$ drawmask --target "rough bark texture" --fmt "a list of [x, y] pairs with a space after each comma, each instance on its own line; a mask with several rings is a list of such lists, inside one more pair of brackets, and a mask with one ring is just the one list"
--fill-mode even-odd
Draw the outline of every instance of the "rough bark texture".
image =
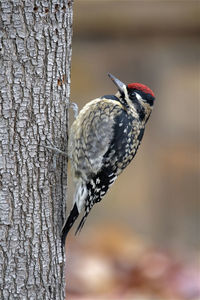
[[51, 141], [60, 149], [67, 151], [67, 133], [70, 73], [72, 22], [72, 3], [68, 0], [35, 1], [29, 0], [0, 0], [0, 53], [1, 57], [0, 66], [0, 299], [55, 299], [64, 299], [64, 256], [60, 242], [60, 234], [65, 208], [67, 180], [67, 164], [66, 157], [54, 153], [41, 146], [48, 143], [47, 138]]

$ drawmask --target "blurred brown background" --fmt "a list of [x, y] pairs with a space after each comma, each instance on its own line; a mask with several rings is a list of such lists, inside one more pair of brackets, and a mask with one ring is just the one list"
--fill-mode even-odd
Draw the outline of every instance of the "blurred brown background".
[[[114, 235], [117, 240], [112, 246], [118, 251], [117, 246], [121, 247], [121, 242], [126, 243], [126, 239], [120, 240], [119, 235], [127, 236], [127, 242], [134, 239], [147, 248], [152, 247], [171, 254], [175, 257], [196, 267], [200, 244], [198, 228], [199, 211], [198, 198], [198, 179], [199, 165], [198, 156], [199, 96], [200, 2], [191, 0], [185, 1], [136, 1], [116, 0], [110, 1], [96, 0], [76, 0], [74, 4], [74, 31], [72, 51], [72, 78], [71, 99], [77, 103], [80, 109], [88, 101], [102, 95], [116, 93], [115, 87], [107, 76], [108, 71], [126, 83], [139, 82], [149, 85], [156, 94], [155, 108], [147, 125], [143, 141], [134, 160], [114, 184], [102, 202], [94, 207], [79, 238], [74, 238], [71, 234], [71, 242], [72, 248], [79, 243], [79, 247], [91, 247], [99, 239], [109, 244]], [[198, 299], [191, 295], [186, 298], [177, 298], [173, 295], [171, 299]], [[158, 299], [154, 297], [144, 299]], [[121, 299], [127, 299], [123, 295]], [[73, 263], [73, 254], [71, 258]]]

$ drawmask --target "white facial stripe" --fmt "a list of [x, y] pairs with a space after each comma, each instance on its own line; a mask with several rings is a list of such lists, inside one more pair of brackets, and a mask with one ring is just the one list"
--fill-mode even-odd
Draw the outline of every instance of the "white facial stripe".
[[136, 92], [135, 93], [136, 97], [139, 101], [140, 100], [143, 98], [139, 95], [141, 94], [139, 94]]

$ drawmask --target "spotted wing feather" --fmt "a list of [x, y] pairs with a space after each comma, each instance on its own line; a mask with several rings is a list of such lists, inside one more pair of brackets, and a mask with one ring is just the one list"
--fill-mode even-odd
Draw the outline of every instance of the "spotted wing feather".
[[71, 158], [75, 176], [80, 177], [86, 180], [91, 177], [91, 174], [95, 174], [101, 169], [103, 161], [103, 156], [107, 151], [109, 147], [110, 140], [112, 140], [113, 135], [114, 117], [112, 117], [120, 112], [121, 108], [120, 103], [116, 101], [104, 99], [104, 100], [96, 99], [98, 100], [94, 100], [84, 107], [75, 121], [72, 126], [69, 141], [69, 157]]

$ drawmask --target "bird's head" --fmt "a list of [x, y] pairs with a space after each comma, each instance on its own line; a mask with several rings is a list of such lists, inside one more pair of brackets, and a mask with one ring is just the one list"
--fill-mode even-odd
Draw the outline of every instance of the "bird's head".
[[127, 103], [129, 107], [130, 106], [138, 107], [138, 105], [142, 105], [145, 109], [145, 110], [150, 111], [152, 110], [154, 104], [155, 96], [152, 90], [147, 86], [143, 84], [139, 83], [131, 83], [127, 85], [126, 85], [118, 79], [111, 74], [109, 72], [108, 75], [112, 80], [117, 87], [118, 88], [118, 92], [116, 95], [121, 98], [122, 102]]

